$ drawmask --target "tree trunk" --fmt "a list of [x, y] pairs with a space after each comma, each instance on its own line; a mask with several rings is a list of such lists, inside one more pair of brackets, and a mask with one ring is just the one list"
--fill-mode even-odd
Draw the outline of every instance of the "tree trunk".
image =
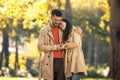
[[[3, 61], [3, 53], [2, 55], [3, 51], [2, 53], [3, 49], [0, 53], [0, 69], [1, 69]], [[0, 36], [3, 37], [3, 33], [0, 33]], [[2, 41], [3, 41], [3, 40], [2, 39]]]
[[15, 63], [15, 70], [18, 70], [20, 68], [19, 63], [19, 61], [18, 56], [19, 58], [18, 53], [18, 36], [15, 37], [16, 46], [16, 50]]
[[110, 70], [109, 77], [111, 77], [115, 80], [119, 80], [120, 78], [120, 0], [110, 0], [109, 3], [111, 8], [110, 12], [111, 10], [111, 17], [110, 26], [111, 32], [110, 33], [111, 37], [110, 35], [111, 39], [111, 54], [110, 54], [112, 61], [111, 59], [110, 66]]
[[58, 4], [58, 9], [61, 9], [61, 4], [62, 6], [61, 0], [57, 0]]
[[[9, 49], [8, 51], [9, 45], [9, 38], [8, 33], [6, 29], [4, 29], [3, 32], [3, 38], [2, 49], [1, 56], [2, 54], [1, 58], [3, 61], [3, 54], [5, 54], [5, 67], [9, 67]], [[1, 62], [2, 64], [2, 61]]]
[[97, 68], [98, 62], [98, 58], [99, 50], [98, 52], [99, 46], [98, 47], [99, 43], [99, 39], [97, 38], [93, 39], [95, 40], [94, 51], [94, 64], [95, 68]]
[[72, 13], [70, 0], [66, 0], [65, 9], [66, 13], [65, 11], [65, 18], [68, 19], [72, 24]]
[[87, 52], [88, 54], [88, 64], [92, 64], [92, 59], [91, 61], [93, 51], [92, 53], [92, 39], [89, 39], [88, 44], [88, 48]]
[[0, 70], [1, 68], [3, 65], [2, 66], [3, 62], [3, 48], [0, 54]]

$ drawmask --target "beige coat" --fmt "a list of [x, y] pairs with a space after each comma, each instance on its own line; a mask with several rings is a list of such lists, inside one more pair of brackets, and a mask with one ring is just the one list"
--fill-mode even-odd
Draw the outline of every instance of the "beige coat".
[[[39, 80], [43, 79], [41, 78], [49, 80], [53, 80], [53, 51], [58, 49], [56, 49], [56, 45], [54, 45], [54, 43], [53, 38], [50, 25], [49, 25], [44, 28], [40, 30], [38, 42], [38, 49], [40, 50], [41, 54], [40, 62], [39, 73]], [[72, 49], [76, 47], [77, 47], [76, 43], [72, 42], [68, 43], [70, 42], [67, 43], [67, 41], [65, 45], [64, 43], [62, 46], [64, 49]], [[61, 45], [62, 43], [62, 32], [63, 31], [59, 30], [59, 39]], [[67, 63], [67, 58], [66, 59], [65, 57], [65, 61], [66, 67], [65, 65], [66, 69], [65, 67], [66, 70], [68, 66], [67, 67], [68, 61]], [[66, 53], [66, 58], [67, 56], [67, 55]], [[70, 50], [66, 50], [68, 51]], [[67, 73], [66, 74], [67, 76]]]
[[76, 27], [73, 27], [68, 40], [67, 39], [66, 43], [75, 43], [77, 46], [77, 48], [66, 50], [65, 55], [65, 73], [66, 77], [70, 77], [72, 74], [73, 73], [78, 73], [79, 72], [84, 76], [88, 75], [87, 74], [87, 70], [86, 69], [84, 57], [82, 47], [82, 38], [79, 34], [74, 31]]
[[[42, 56], [41, 54], [42, 58], [40, 60], [39, 75], [39, 80], [41, 80], [43, 78], [49, 80], [53, 80], [53, 51], [56, 50], [56, 45], [54, 45], [53, 37], [52, 34], [50, 25], [48, 25], [48, 26], [40, 30], [40, 32], [38, 42], [38, 48], [40, 51], [44, 51], [43, 52]], [[61, 41], [62, 37], [62, 32], [63, 31], [59, 30], [59, 39], [60, 43], [62, 43], [62, 39]]]

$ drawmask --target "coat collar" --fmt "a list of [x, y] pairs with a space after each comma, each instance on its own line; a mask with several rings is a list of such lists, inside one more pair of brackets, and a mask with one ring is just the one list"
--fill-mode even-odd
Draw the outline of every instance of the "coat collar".
[[49, 23], [47, 29], [48, 27], [48, 32], [47, 33], [52, 40], [55, 40], [53, 38], [52, 31], [51, 33], [52, 28], [50, 24]]
[[[54, 40], [52, 33], [51, 29], [52, 30], [51, 24], [50, 26], [50, 23], [49, 23], [47, 28], [48, 30], [47, 34], [49, 35], [52, 40]], [[62, 33], [63, 33], [59, 28], [59, 38], [60, 44], [62, 41]]]

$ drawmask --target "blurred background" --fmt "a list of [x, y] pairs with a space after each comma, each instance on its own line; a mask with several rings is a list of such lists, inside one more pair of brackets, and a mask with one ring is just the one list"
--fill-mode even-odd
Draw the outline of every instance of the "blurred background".
[[7, 77], [5, 80], [9, 80], [10, 77], [35, 77], [35, 79], [33, 80], [37, 80], [38, 76], [39, 58], [40, 60], [41, 52], [38, 51], [37, 46], [39, 31], [48, 21], [50, 17], [50, 12], [51, 10], [56, 8], [61, 9], [63, 13], [63, 17], [68, 19], [73, 25], [76, 25], [81, 27], [83, 31], [83, 48], [85, 59], [87, 65], [86, 66], [88, 71], [88, 75], [87, 78], [104, 78], [100, 80], [106, 80], [107, 77], [110, 70], [109, 64], [110, 42], [110, 25], [109, 27], [110, 19], [110, 8], [107, 0], [0, 0], [0, 77], [1, 75], [0, 80], [4, 80], [4, 78]]

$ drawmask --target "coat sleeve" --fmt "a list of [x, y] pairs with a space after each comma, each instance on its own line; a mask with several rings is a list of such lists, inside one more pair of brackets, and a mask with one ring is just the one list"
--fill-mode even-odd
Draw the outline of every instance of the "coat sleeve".
[[68, 42], [67, 42], [64, 44], [63, 44], [62, 48], [65, 49], [70, 49], [77, 48], [82, 46], [82, 36], [73, 30], [77, 29], [75, 28], [77, 27], [74, 27], [71, 33], [72, 39], [72, 41]]
[[68, 43], [62, 44], [62, 48], [65, 49], [72, 49], [77, 47], [77, 45], [76, 44], [71, 42], [72, 43]]
[[82, 36], [79, 34], [73, 31], [73, 42], [80, 48], [82, 48]]
[[46, 41], [45, 38], [45, 34], [44, 30], [40, 30], [39, 34], [38, 43], [38, 50], [41, 51], [46, 52], [50, 52], [56, 50], [57, 50], [57, 45], [46, 45], [45, 42]]

